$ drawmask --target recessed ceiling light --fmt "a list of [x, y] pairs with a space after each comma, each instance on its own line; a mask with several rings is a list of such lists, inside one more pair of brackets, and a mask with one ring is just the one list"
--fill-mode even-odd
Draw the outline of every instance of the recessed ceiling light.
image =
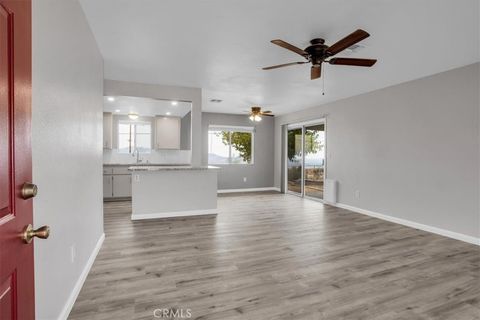
[[116, 109], [115, 112], [117, 113], [121, 111], [120, 109]]
[[113, 97], [108, 97], [107, 100], [111, 102], [115, 101], [115, 98]]
[[171, 115], [171, 112], [166, 112], [166, 115]]
[[172, 105], [174, 106], [178, 105], [178, 101], [172, 101], [171, 104]]

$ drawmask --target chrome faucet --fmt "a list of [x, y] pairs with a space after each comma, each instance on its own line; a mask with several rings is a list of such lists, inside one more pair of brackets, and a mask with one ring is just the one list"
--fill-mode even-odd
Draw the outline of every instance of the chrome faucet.
[[135, 149], [132, 154], [133, 157], [134, 155], [134, 158], [136, 153], [136, 161], [137, 164], [142, 162], [142, 160], [140, 158], [140, 154], [138, 148], [135, 148]]

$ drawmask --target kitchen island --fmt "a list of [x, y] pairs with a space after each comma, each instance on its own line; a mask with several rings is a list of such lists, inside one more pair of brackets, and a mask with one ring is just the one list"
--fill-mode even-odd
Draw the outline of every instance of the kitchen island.
[[139, 220], [187, 216], [213, 214], [217, 214], [217, 177], [218, 167], [208, 166], [193, 167], [191, 166], [132, 166], [128, 168], [132, 173], [132, 220]]

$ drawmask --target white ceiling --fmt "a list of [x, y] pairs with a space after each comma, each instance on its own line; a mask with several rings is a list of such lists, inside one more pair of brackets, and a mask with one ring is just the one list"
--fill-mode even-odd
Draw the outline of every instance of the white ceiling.
[[[109, 79], [204, 88], [203, 111], [234, 113], [240, 113], [254, 103], [263, 106], [278, 114], [283, 114], [429, 75], [479, 61], [479, 0], [295, 0], [160, 0], [80, 0], [84, 9], [105, 61], [105, 78]], [[325, 93], [322, 97], [322, 79], [309, 81], [309, 65], [301, 65], [263, 72], [260, 67], [301, 60], [298, 56], [270, 43], [271, 39], [280, 38], [304, 49], [313, 37], [323, 37], [329, 45], [358, 28], [362, 28], [372, 35], [361, 43], [364, 47], [350, 57], [378, 58], [377, 64], [371, 68], [326, 65]], [[223, 99], [222, 103], [209, 103], [212, 98]]]
[[[113, 96], [115, 97], [104, 97], [104, 112], [111, 112], [117, 114], [125, 115], [131, 112], [137, 113], [141, 116], [151, 116], [162, 115], [184, 117], [191, 109], [191, 102], [185, 102], [177, 101], [175, 106], [172, 101], [147, 98], [132, 97], [126, 96]], [[109, 101], [113, 98], [115, 101]]]

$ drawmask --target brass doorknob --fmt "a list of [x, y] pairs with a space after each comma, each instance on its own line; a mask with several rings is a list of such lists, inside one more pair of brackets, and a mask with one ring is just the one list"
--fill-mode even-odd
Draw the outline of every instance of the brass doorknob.
[[30, 182], [25, 182], [22, 187], [21, 192], [22, 198], [26, 200], [34, 197], [37, 195], [38, 189], [36, 185]]
[[43, 226], [37, 229], [33, 229], [33, 227], [31, 224], [27, 225], [22, 233], [22, 239], [26, 244], [31, 243], [34, 237], [35, 237], [43, 239], [47, 239], [48, 238], [50, 233], [50, 229], [49, 226]]

